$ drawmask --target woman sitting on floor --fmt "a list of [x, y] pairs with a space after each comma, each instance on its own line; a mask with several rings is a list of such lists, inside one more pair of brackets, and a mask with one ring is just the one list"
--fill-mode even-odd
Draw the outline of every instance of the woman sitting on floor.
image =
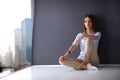
[[[100, 38], [101, 38], [101, 32], [100, 32], [95, 24], [95, 19], [93, 15], [86, 15], [84, 18], [84, 32], [80, 33], [78, 33], [75, 39], [70, 47], [64, 55], [59, 58], [59, 63], [63, 65], [71, 67], [77, 70], [85, 70], [89, 69], [93, 70], [97, 70], [97, 66], [99, 63], [99, 57], [97, 53], [97, 50]], [[80, 55], [76, 58], [75, 59], [69, 58], [68, 57], [76, 48], [79, 44], [80, 46]]]

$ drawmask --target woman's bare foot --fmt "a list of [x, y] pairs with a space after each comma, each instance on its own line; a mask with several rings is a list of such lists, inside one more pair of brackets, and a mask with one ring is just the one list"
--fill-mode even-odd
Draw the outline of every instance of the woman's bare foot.
[[95, 66], [92, 66], [89, 62], [87, 65], [87, 69], [90, 70], [97, 70], [99, 69]]

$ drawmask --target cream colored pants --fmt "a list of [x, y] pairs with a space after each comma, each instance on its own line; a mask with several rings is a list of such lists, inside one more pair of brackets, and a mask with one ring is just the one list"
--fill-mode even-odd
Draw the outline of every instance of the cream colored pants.
[[[97, 66], [99, 63], [99, 56], [98, 58], [97, 50], [94, 44], [91, 39], [88, 38], [85, 43], [85, 55], [84, 60], [88, 62], [89, 63], [90, 63], [95, 66]], [[73, 58], [68, 58], [66, 59], [62, 62], [58, 62], [62, 65], [63, 65], [71, 67], [78, 70], [79, 68], [80, 70], [80, 66], [83, 60], [77, 59], [78, 58], [72, 59]]]

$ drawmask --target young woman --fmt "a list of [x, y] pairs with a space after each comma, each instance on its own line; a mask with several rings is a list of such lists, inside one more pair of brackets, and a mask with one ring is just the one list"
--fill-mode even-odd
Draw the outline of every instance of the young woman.
[[[93, 70], [97, 70], [97, 67], [96, 67], [99, 63], [99, 57], [97, 53], [97, 50], [99, 42], [101, 36], [101, 32], [100, 32], [95, 24], [95, 20], [94, 16], [90, 15], [86, 15], [84, 18], [84, 32], [80, 33], [78, 33], [75, 39], [70, 47], [63, 56], [59, 57], [59, 63], [63, 65], [71, 67], [77, 70], [81, 70], [79, 69], [85, 70], [89, 69]], [[80, 55], [76, 58], [75, 59], [69, 58], [68, 57], [76, 48], [79, 44], [80, 46]]]

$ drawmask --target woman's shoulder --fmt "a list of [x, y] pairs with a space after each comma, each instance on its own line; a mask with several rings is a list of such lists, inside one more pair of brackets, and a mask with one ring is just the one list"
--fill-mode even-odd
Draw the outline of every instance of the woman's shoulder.
[[76, 35], [81, 35], [85, 34], [85, 32], [80, 32]]
[[79, 32], [77, 35], [77, 37], [79, 37], [83, 35], [85, 33], [83, 32]]

